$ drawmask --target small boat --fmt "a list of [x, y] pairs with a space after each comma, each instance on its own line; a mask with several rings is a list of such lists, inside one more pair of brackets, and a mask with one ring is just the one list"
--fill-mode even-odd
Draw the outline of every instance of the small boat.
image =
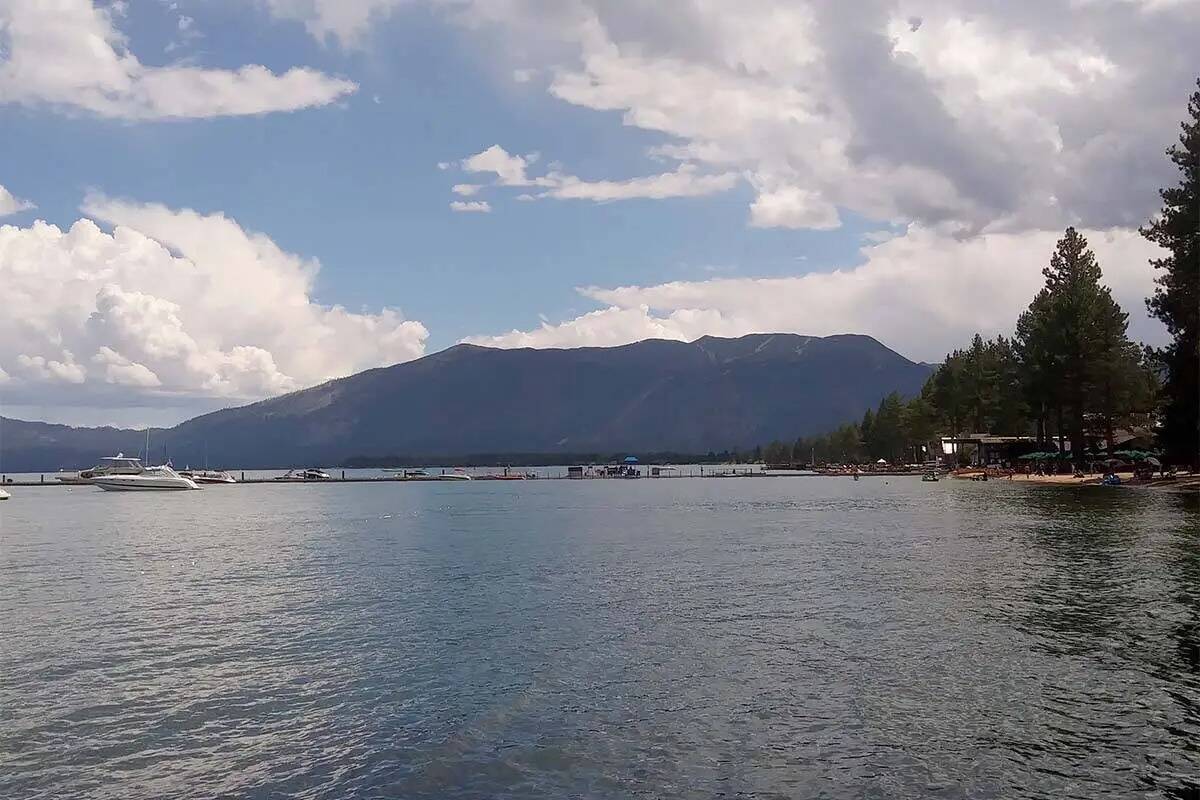
[[449, 473], [444, 473], [437, 476], [437, 480], [444, 481], [468, 481], [473, 480], [473, 477], [461, 471], [456, 471]]
[[11, 494], [4, 489], [0, 489], [0, 500], [6, 500], [10, 498]]
[[145, 469], [138, 458], [125, 457], [121, 452], [115, 456], [102, 458], [98, 464], [92, 468], [80, 471], [76, 474], [60, 473], [55, 478], [61, 483], [75, 485], [85, 485], [93, 483], [95, 478], [113, 475], [134, 475], [139, 474]]
[[391, 477], [392, 480], [403, 481], [431, 481], [440, 480], [439, 476], [432, 475], [422, 469], [407, 469], [403, 470], [397, 470]]
[[137, 474], [113, 474], [92, 478], [92, 483], [107, 491], [155, 491], [200, 489], [199, 485], [191, 478], [183, 477], [168, 465], [147, 467]]
[[232, 484], [237, 482], [235, 478], [227, 471], [217, 470], [199, 470], [186, 469], [178, 471], [179, 475], [190, 478], [200, 484]]
[[922, 475], [922, 482], [935, 482], [939, 481], [938, 475], [933, 471], [928, 471]]
[[281, 481], [292, 481], [296, 482], [305, 481], [319, 481], [332, 480], [332, 476], [322, 470], [314, 468], [307, 468], [305, 469], [296, 469], [288, 470], [284, 475], [275, 477], [274, 480]]

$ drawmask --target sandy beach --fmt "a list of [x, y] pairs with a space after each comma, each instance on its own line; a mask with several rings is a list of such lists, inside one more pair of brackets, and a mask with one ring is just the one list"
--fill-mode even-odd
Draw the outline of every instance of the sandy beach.
[[[1116, 473], [1121, 480], [1121, 485], [1180, 491], [1200, 491], [1200, 476], [1187, 473], [1173, 477], [1164, 477], [1149, 479], [1137, 479], [1129, 470]], [[1039, 475], [1017, 473], [1010, 475], [988, 471], [988, 480], [995, 480], [1042, 484], [1067, 485], [1100, 485], [1103, 477], [1100, 473], [1079, 477], [1068, 474]], [[981, 474], [982, 470], [965, 470], [952, 475], [959, 479], [969, 479]]]

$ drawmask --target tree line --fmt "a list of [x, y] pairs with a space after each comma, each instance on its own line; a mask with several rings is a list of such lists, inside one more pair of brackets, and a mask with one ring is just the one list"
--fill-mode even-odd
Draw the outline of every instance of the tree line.
[[1200, 467], [1200, 338], [1197, 333], [1200, 310], [1200, 93], [1192, 94], [1179, 143], [1166, 152], [1182, 174], [1179, 184], [1162, 190], [1163, 209], [1140, 233], [1166, 250], [1166, 256], [1151, 262], [1157, 273], [1155, 294], [1146, 301], [1149, 312], [1165, 324], [1172, 342], [1156, 350], [1130, 341], [1127, 315], [1104, 283], [1101, 267], [1083, 235], [1068, 226], [1043, 271], [1044, 285], [1016, 321], [1012, 336], [986, 340], [977, 333], [968, 347], [950, 353], [929, 378], [919, 396], [906, 401], [895, 393], [886, 397], [859, 422], [847, 424], [824, 435], [787, 442], [775, 441], [761, 449], [767, 464], [921, 460], [921, 447], [939, 434], [1034, 435], [1041, 448], [1068, 449], [1080, 461], [1090, 441], [1098, 441], [1111, 454], [1116, 428], [1159, 423], [1159, 439], [1168, 462]]

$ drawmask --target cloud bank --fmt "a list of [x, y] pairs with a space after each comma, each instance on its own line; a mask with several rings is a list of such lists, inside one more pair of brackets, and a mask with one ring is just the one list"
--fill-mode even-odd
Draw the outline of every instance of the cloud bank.
[[298, 66], [279, 75], [258, 64], [233, 69], [208, 69], [189, 65], [147, 66], [128, 50], [126, 38], [115, 28], [113, 10], [95, 6], [90, 0], [5, 0], [0, 5], [0, 102], [81, 110], [101, 116], [131, 120], [174, 119], [260, 114], [326, 105], [357, 90], [355, 83]]
[[[266, 236], [245, 230], [228, 217], [94, 196], [84, 202], [84, 217], [65, 231], [39, 220], [28, 227], [0, 226], [0, 285], [4, 285], [4, 313], [0, 315], [0, 372], [6, 404], [133, 405], [185, 398], [258, 399], [370, 368], [422, 356], [428, 332], [419, 322], [407, 320], [394, 308], [366, 314], [317, 304], [311, 294], [319, 263], [285, 251]], [[111, 233], [101, 229], [95, 220], [113, 225]]]
[[[649, 338], [692, 340], [704, 335], [735, 336], [764, 331], [824, 335], [855, 332], [870, 335], [912, 359], [938, 361], [951, 349], [962, 346], [974, 333], [1011, 335], [1016, 318], [1043, 283], [1042, 270], [1060, 234], [1051, 232], [985, 234], [961, 241], [927, 228], [913, 227], [906, 234], [863, 248], [864, 263], [854, 268], [782, 278], [732, 278], [613, 288], [585, 287], [578, 291], [603, 307], [558, 324], [544, 322], [538, 329], [467, 338], [465, 342], [500, 347], [551, 347], [612, 346]], [[1085, 231], [1118, 301], [1131, 316], [1131, 335], [1150, 341], [1162, 341], [1164, 332], [1160, 324], [1146, 317], [1143, 300], [1153, 289], [1153, 277], [1145, 262], [1159, 251], [1134, 231], [1118, 229], [1106, 231]]]
[[[537, 157], [510, 154], [501, 146], [496, 144], [459, 162], [460, 168], [469, 173], [489, 173], [495, 175], [494, 185], [501, 187], [537, 187], [537, 191], [520, 194], [517, 199], [528, 200], [547, 198], [562, 200], [586, 200], [599, 203], [634, 199], [661, 199], [704, 196], [729, 190], [737, 183], [738, 177], [735, 173], [703, 174], [692, 164], [682, 164], [672, 172], [621, 180], [588, 181], [553, 168], [541, 176], [531, 177], [527, 172]], [[451, 190], [457, 194], [477, 194], [484, 186], [477, 184], [455, 184]]]
[[16, 197], [4, 186], [0, 184], [0, 217], [8, 216], [28, 210], [34, 209], [36, 207], [32, 202]]
[[[456, 26], [497, 43], [492, 49], [520, 62], [497, 64], [497, 74], [546, 75], [546, 91], [567, 104], [617, 115], [622, 124], [663, 137], [650, 153], [707, 175], [743, 174], [757, 193], [746, 215], [753, 227], [834, 229], [847, 211], [870, 219], [939, 228], [963, 234], [1061, 229], [1069, 224], [1099, 229], [1140, 225], [1156, 205], [1156, 191], [1171, 175], [1161, 150], [1171, 142], [1196, 76], [1196, 42], [1200, 37], [1200, 3], [1190, 0], [864, 0], [851, 6], [835, 0], [749, 0], [737, 3], [697, 0], [668, 4], [631, 0], [426, 0]], [[304, 21], [315, 35], [355, 43], [370, 21], [409, 4], [391, 0], [269, 0], [276, 15]], [[626, 177], [603, 175], [602, 187]]]

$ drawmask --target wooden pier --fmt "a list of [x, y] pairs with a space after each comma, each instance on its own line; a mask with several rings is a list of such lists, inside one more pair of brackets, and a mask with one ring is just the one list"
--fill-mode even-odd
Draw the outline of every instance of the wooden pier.
[[[470, 481], [446, 479], [435, 473], [420, 477], [372, 476], [346, 475], [343, 469], [339, 475], [324, 479], [281, 479], [277, 476], [264, 477], [246, 476], [244, 471], [228, 470], [238, 478], [235, 484], [207, 484], [207, 487], [245, 485], [316, 485], [350, 483], [400, 484], [409, 483], [461, 483], [511, 481], [599, 481], [656, 480], [688, 478], [777, 477], [821, 477], [813, 473], [765, 472], [744, 467], [704, 466], [697, 465], [634, 478], [587, 474], [580, 478], [569, 475], [566, 467], [562, 467], [560, 474], [537, 475], [532, 477], [498, 474], [472, 475]], [[88, 487], [93, 484], [58, 481], [55, 473], [42, 473], [37, 480], [15, 479], [0, 474], [0, 487]]]

